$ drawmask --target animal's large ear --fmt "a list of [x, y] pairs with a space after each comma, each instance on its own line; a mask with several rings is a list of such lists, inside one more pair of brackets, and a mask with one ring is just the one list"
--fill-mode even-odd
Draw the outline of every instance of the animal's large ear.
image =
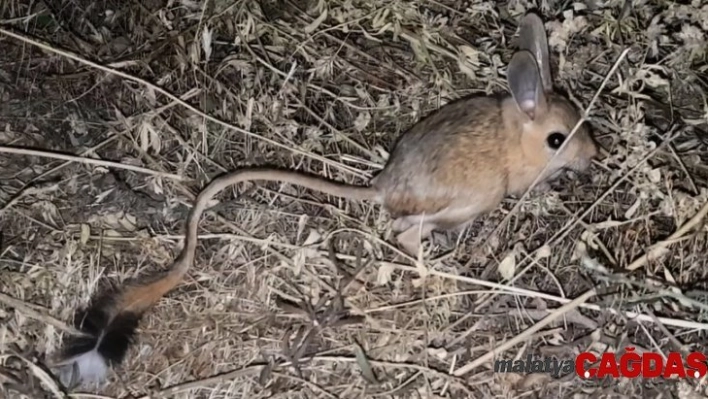
[[548, 92], [552, 91], [552, 81], [549, 60], [549, 52], [546, 32], [542, 21], [538, 15], [534, 13], [527, 13], [520, 22], [519, 50], [528, 50], [534, 56], [537, 63], [544, 91]]
[[544, 110], [546, 106], [546, 100], [537, 63], [533, 55], [527, 51], [518, 51], [512, 58], [507, 69], [507, 80], [514, 99], [520, 109], [528, 115], [532, 120]]

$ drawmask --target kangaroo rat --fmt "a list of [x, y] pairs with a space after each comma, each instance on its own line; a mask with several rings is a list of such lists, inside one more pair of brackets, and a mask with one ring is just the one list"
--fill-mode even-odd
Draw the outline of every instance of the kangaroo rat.
[[351, 199], [373, 201], [382, 205], [391, 215], [398, 242], [408, 253], [415, 253], [419, 244], [419, 236], [426, 237], [435, 229], [450, 229], [464, 226], [478, 216], [496, 208], [505, 196], [524, 192], [547, 165], [551, 163], [543, 178], [547, 180], [563, 169], [585, 170], [597, 153], [597, 147], [585, 127], [581, 127], [561, 153], [551, 160], [579, 119], [579, 112], [568, 100], [553, 91], [546, 34], [540, 18], [534, 14], [527, 14], [520, 23], [520, 47], [511, 60], [506, 73], [512, 95], [469, 98], [448, 104], [419, 122], [399, 138], [383, 171], [366, 186], [353, 186], [298, 172], [267, 169], [237, 170], [213, 180], [198, 196], [187, 220], [184, 247], [165, 276], [150, 282], [122, 287], [105, 300], [90, 307], [81, 327], [91, 337], [82, 337], [67, 345], [61, 365], [77, 371], [78, 381], [99, 380], [104, 377], [110, 365], [117, 364], [123, 359], [142, 315], [180, 282], [194, 261], [199, 220], [210, 199], [225, 188], [246, 181], [258, 180], [288, 183]]

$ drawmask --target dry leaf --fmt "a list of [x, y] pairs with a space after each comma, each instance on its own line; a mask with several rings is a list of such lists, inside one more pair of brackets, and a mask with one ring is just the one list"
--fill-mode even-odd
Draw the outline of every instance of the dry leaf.
[[498, 270], [503, 279], [508, 280], [512, 279], [515, 275], [516, 261], [516, 255], [515, 251], [511, 251], [500, 263], [498, 267]]
[[310, 229], [308, 236], [302, 245], [305, 246], [309, 246], [321, 240], [321, 236], [318, 231], [314, 229]]
[[476, 80], [477, 76], [474, 70], [466, 60], [458, 59], [458, 66], [461, 72], [462, 72], [469, 77], [468, 78], [472, 80]]
[[355, 355], [357, 363], [360, 368], [362, 372], [362, 377], [368, 382], [372, 384], [379, 384], [379, 383], [374, 373], [370, 363], [366, 355], [363, 350], [356, 342], [353, 346], [354, 346]]
[[295, 243], [299, 242], [302, 234], [306, 226], [306, 223], [308, 219], [308, 215], [306, 214], [302, 214], [304, 215], [301, 215], [298, 221], [298, 227], [295, 240], [294, 241]]
[[379, 267], [377, 273], [377, 285], [386, 285], [391, 281], [391, 277], [394, 270], [394, 267], [390, 265], [384, 264]]
[[141, 149], [146, 152], [152, 152], [159, 153], [161, 149], [161, 140], [159, 135], [157, 131], [150, 121], [144, 120], [140, 125], [138, 129], [139, 141]]
[[536, 253], [536, 259], [542, 259], [547, 258], [551, 256], [551, 249], [549, 245], [545, 244], [541, 248], [540, 247]]
[[327, 18], [328, 14], [328, 13], [327, 9], [324, 9], [321, 15], [317, 18], [314, 21], [304, 28], [304, 31], [309, 34], [315, 31], [323, 21]]
[[587, 254], [587, 247], [585, 243], [583, 242], [578, 241], [576, 244], [573, 254], [570, 261], [574, 261], [582, 258], [586, 256]]
[[101, 216], [92, 215], [87, 222], [90, 224], [98, 222], [101, 226], [112, 229], [119, 230], [133, 231], [137, 230], [137, 219], [135, 216], [121, 212], [117, 212], [113, 213], [109, 213]]
[[354, 127], [357, 131], [361, 132], [365, 130], [371, 120], [371, 114], [367, 112], [361, 112], [357, 117], [354, 122]]
[[631, 219], [636, 213], [636, 212], [639, 208], [642, 202], [640, 198], [637, 198], [637, 199], [629, 209], [625, 212], [624, 217], [627, 219]]
[[[684, 306], [690, 308], [694, 307], [692, 303], [680, 297], [683, 293], [680, 288], [676, 287], [677, 286], [673, 286], [668, 288], [673, 292], [680, 295], [676, 299]], [[676, 281], [672, 274], [668, 268], [663, 268], [664, 275], [666, 280], [671, 284], [676, 285]]]
[[31, 205], [32, 208], [39, 209], [41, 212], [43, 219], [53, 225], [57, 225], [56, 221], [59, 217], [60, 213], [56, 205], [51, 202], [47, 201], [39, 201]]
[[437, 358], [440, 360], [444, 360], [448, 358], [449, 355], [447, 350], [446, 349], [441, 347], [442, 348], [428, 348], [427, 350], [428, 354]]
[[29, 360], [23, 357], [19, 357], [26, 363], [33, 374], [41, 381], [43, 385], [51, 391], [55, 398], [64, 398], [65, 396], [55, 381], [45, 370]]
[[81, 244], [85, 244], [89, 241], [91, 231], [90, 230], [90, 226], [87, 224], [81, 224], [81, 228], [80, 239]]
[[659, 183], [661, 180], [661, 171], [659, 168], [655, 168], [648, 172], [648, 177], [651, 182], [655, 184]]
[[608, 220], [606, 221], [597, 223], [593, 225], [592, 225], [594, 230], [600, 230], [618, 227], [624, 223], [620, 221]]
[[202, 48], [205, 58], [205, 62], [210, 60], [212, 46], [212, 35], [213, 37], [212, 31], [209, 27], [205, 27], [202, 32]]

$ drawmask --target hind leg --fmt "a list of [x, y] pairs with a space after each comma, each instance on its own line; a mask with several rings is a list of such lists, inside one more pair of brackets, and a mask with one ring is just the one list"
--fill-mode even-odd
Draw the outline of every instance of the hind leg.
[[458, 208], [449, 208], [434, 215], [428, 221], [435, 224], [436, 230], [452, 233], [453, 236], [447, 235], [444, 236], [444, 242], [450, 244], [456, 245], [461, 238], [465, 230], [473, 224], [479, 215], [479, 210], [474, 207], [460, 207]]
[[412, 223], [409, 217], [401, 217], [394, 219], [391, 225], [391, 228], [393, 232], [398, 233], [407, 230], [412, 224]]
[[421, 241], [431, 236], [432, 231], [437, 229], [444, 230], [457, 230], [462, 231], [473, 219], [474, 213], [457, 210], [446, 210], [437, 214], [429, 215], [410, 215], [393, 220], [392, 229], [397, 234], [396, 239], [402, 249], [410, 255], [417, 256], [419, 250], [421, 245]]
[[421, 245], [421, 241], [429, 236], [431, 232], [436, 228], [435, 224], [428, 222], [423, 222], [422, 225], [418, 224], [411, 226], [396, 236], [396, 240], [404, 251], [413, 256], [417, 256], [419, 250]]

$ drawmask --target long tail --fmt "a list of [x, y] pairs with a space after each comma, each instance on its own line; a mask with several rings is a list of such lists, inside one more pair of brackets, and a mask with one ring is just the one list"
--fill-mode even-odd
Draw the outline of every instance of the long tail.
[[102, 381], [105, 377], [109, 367], [119, 365], [124, 358], [130, 345], [135, 339], [137, 326], [143, 314], [180, 283], [194, 261], [198, 239], [197, 235], [199, 221], [210, 200], [221, 191], [233, 185], [247, 181], [278, 181], [302, 186], [306, 188], [356, 200], [376, 199], [375, 190], [369, 187], [344, 184], [294, 171], [284, 171], [273, 169], [250, 169], [231, 172], [212, 181], [198, 196], [187, 220], [184, 246], [178, 257], [164, 276], [146, 283], [127, 285], [93, 302], [81, 317], [77, 317], [77, 328], [88, 335], [81, 337], [72, 337], [66, 344], [60, 365], [60, 377], [65, 385], [74, 386], [81, 383]]

